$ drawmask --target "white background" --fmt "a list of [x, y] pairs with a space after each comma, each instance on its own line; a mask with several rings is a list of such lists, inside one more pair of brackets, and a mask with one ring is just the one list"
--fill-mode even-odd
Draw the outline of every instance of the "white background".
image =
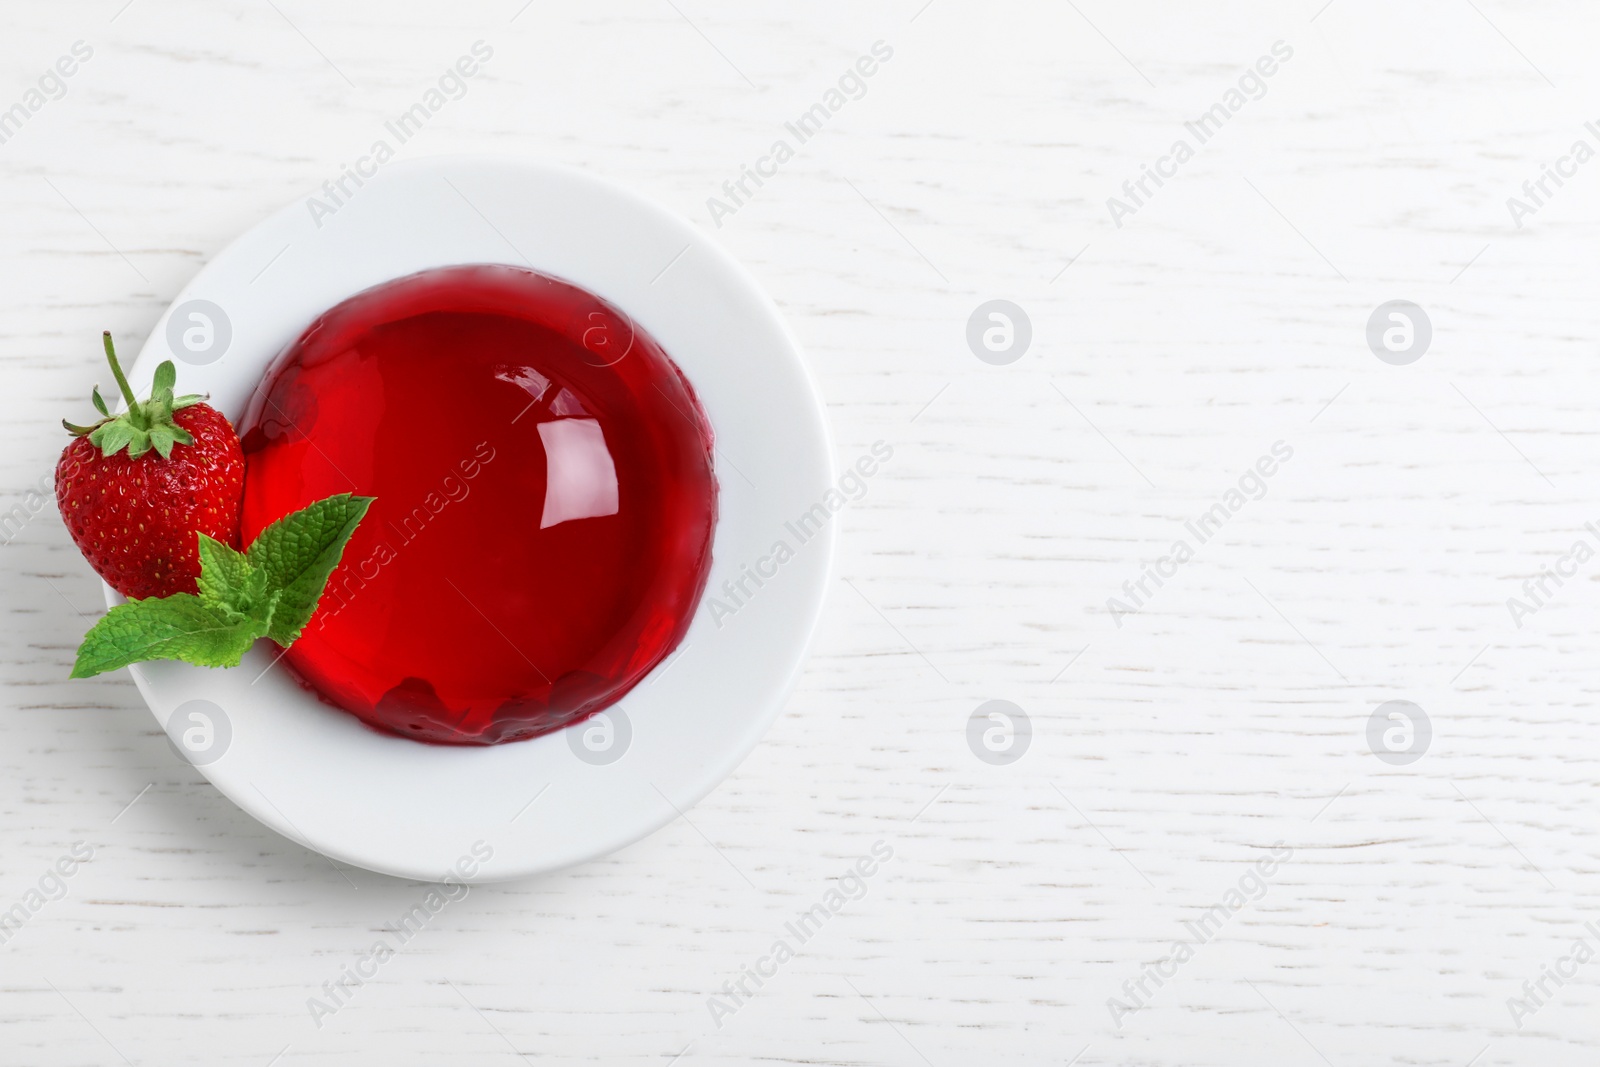
[[[103, 370], [96, 336], [111, 328], [131, 354], [184, 282], [234, 235], [340, 172], [480, 38], [495, 56], [401, 155], [500, 150], [578, 166], [648, 194], [716, 235], [770, 290], [807, 350], [829, 403], [841, 465], [885, 440], [895, 456], [844, 514], [837, 579], [799, 691], [756, 753], [686, 818], [613, 857], [534, 882], [478, 888], [447, 908], [319, 1029], [306, 1005], [427, 888], [335, 866], [245, 817], [172, 753], [125, 674], [65, 680], [100, 588], [47, 503], [1, 551], [0, 908], [11, 906], [78, 840], [95, 856], [0, 952], [0, 1064], [545, 1063], [1150, 1064], [1593, 1064], [1600, 1041], [1598, 959], [1517, 1029], [1507, 1005], [1600, 916], [1595, 560], [1518, 628], [1505, 603], [1596, 521], [1600, 162], [1588, 164], [1518, 229], [1505, 203], [1600, 117], [1594, 8], [1570, 2], [1107, 3], [715, 4], [702, 0], [575, 4], [150, 0], [7, 4], [0, 12], [0, 109], [81, 39], [94, 56], [0, 151], [0, 511], [29, 505]], [[707, 1003], [879, 839], [896, 858], [720, 1029]], [[716, 227], [705, 203], [881, 39], [894, 58], [735, 215]], [[1280, 439], [1294, 458], [1137, 613], [1115, 625], [1106, 603]], [[1294, 56], [1137, 214], [1114, 226], [1105, 204], [1280, 39]], [[1279, 840], [1294, 851], [1267, 888], [1118, 1028], [1107, 1005]], [[1433, 320], [1432, 347], [1409, 367], [1380, 363], [1363, 339], [1368, 314], [1389, 299], [1416, 300]], [[1421, 761], [1394, 768], [1367, 749], [1367, 717], [1388, 699], [1415, 700], [1435, 732]], [[967, 317], [992, 297], [1024, 307], [1034, 340], [1020, 362], [991, 367], [966, 346]], [[1035, 734], [1021, 761], [990, 767], [967, 748], [967, 717], [995, 697], [1023, 707]]]

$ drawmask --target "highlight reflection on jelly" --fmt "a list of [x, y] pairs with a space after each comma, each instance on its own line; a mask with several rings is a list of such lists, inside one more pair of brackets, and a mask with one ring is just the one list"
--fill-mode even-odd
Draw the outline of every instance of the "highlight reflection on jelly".
[[606, 444], [599, 421], [589, 419], [569, 419], [538, 424], [538, 431], [546, 452], [547, 466], [546, 493], [540, 527], [544, 529], [565, 521], [614, 515], [618, 512], [618, 487], [614, 462]]
[[717, 497], [710, 428], [689, 384], [656, 342], [634, 326], [625, 358], [602, 362], [583, 343], [595, 315], [627, 321], [588, 292], [528, 270], [472, 265], [425, 272], [369, 289], [324, 314], [271, 366], [242, 424], [247, 467], [242, 526], [246, 539], [282, 515], [332, 493], [355, 492], [377, 498], [337, 568], [318, 614], [282, 660], [313, 692], [378, 729], [433, 743], [488, 744], [532, 737], [573, 723], [617, 701], [680, 643], [707, 580]]

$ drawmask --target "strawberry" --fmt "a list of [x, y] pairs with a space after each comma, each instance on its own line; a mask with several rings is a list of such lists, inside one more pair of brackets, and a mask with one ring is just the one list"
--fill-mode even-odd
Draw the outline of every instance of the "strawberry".
[[91, 399], [103, 417], [91, 427], [62, 423], [75, 438], [62, 453], [56, 469], [57, 504], [74, 542], [97, 573], [123, 595], [135, 599], [196, 592], [200, 568], [198, 532], [237, 549], [244, 466], [239, 440], [227, 418], [196, 395], [173, 397], [176, 374], [172, 361], [162, 362], [155, 374], [151, 398], [139, 402], [119, 366], [108, 331], [102, 340], [112, 372], [127, 403], [127, 411], [112, 416], [96, 386]]

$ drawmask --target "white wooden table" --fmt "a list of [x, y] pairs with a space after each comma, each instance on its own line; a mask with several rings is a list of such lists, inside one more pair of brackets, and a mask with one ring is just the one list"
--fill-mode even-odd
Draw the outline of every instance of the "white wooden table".
[[[1600, 111], [1596, 10], [1575, 0], [1186, 4], [780, 3], [238, 0], [14, 1], [0, 11], [0, 133], [0, 321], [4, 630], [0, 651], [0, 905], [26, 915], [0, 946], [0, 1062], [6, 1065], [576, 1063], [1330, 1065], [1592, 1065], [1600, 1055], [1600, 960], [1578, 963], [1574, 940], [1600, 952], [1599, 709], [1600, 560], [1562, 559], [1599, 516], [1600, 163], [1568, 158]], [[105, 328], [134, 350], [183, 283], [237, 232], [352, 165], [479, 40], [494, 54], [396, 155], [510, 150], [593, 170], [660, 200], [711, 231], [767, 285], [808, 350], [829, 401], [841, 465], [885, 441], [894, 456], [844, 513], [838, 577], [800, 690], [758, 751], [690, 816], [611, 858], [540, 881], [477, 888], [442, 908], [368, 979], [328, 992], [429, 889], [333, 865], [247, 818], [171, 752], [125, 674], [69, 683], [66, 672], [99, 590], [46, 498], [63, 416], [84, 416]], [[1426, 310], [1432, 344], [1409, 366], [1379, 360], [1364, 336], [1374, 308], [1403, 298]], [[1421, 760], [1386, 763], [1368, 747], [1368, 717], [1390, 699], [1424, 708], [1433, 734]], [[1014, 363], [986, 363], [967, 344], [968, 317], [993, 298], [1024, 309], [1032, 343]], [[968, 744], [968, 717], [996, 698], [1023, 709], [1033, 735], [1022, 759], [986, 763]], [[833, 913], [829, 889], [879, 841], [892, 857]], [[1507, 608], [1527, 579], [1559, 565], [1572, 572], [1520, 620]], [[829, 916], [802, 943], [785, 926], [819, 902]], [[1246, 474], [1279, 442], [1293, 454], [1259, 484]], [[828, 95], [882, 41], [872, 75]], [[1186, 526], [1221, 502], [1203, 543]], [[1532, 201], [1545, 163], [1568, 172]], [[760, 164], [736, 204], [722, 190]]]

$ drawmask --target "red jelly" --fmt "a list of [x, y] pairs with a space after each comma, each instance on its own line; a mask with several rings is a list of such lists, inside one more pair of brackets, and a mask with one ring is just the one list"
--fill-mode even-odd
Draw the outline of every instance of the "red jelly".
[[658, 344], [596, 296], [547, 276], [512, 267], [479, 265], [427, 271], [369, 289], [325, 313], [271, 365], [242, 424], [246, 470], [241, 531], [246, 544], [270, 522], [327, 495], [349, 492], [377, 498], [334, 571], [317, 613], [283, 660], [320, 697], [384, 731], [432, 743], [487, 744], [530, 738], [574, 723], [619, 700], [680, 643], [707, 581], [717, 502], [710, 427], [689, 384]]

